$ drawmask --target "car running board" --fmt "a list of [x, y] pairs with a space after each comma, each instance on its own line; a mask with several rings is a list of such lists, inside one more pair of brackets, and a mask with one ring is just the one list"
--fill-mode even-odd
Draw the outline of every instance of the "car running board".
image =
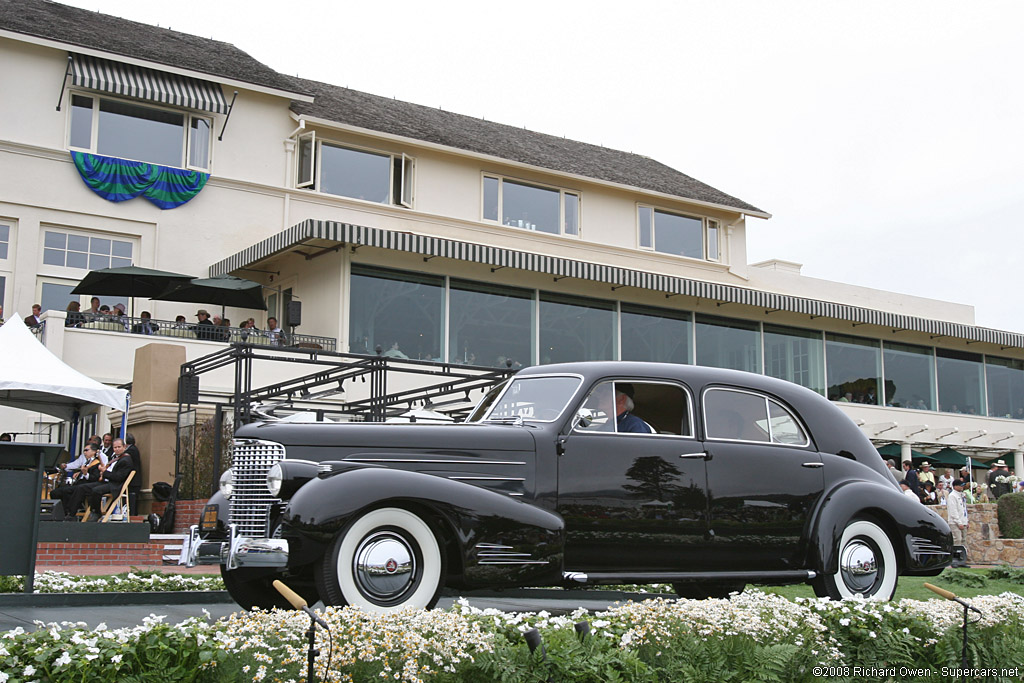
[[596, 585], [665, 583], [684, 582], [708, 582], [741, 581], [747, 583], [799, 583], [814, 579], [818, 574], [812, 570], [778, 570], [774, 571], [693, 572], [563, 572], [563, 579], [568, 582]]

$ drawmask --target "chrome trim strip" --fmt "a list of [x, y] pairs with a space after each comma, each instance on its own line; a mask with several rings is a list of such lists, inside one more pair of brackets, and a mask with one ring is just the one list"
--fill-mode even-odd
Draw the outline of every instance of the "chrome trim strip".
[[482, 549], [514, 549], [514, 547], [505, 545], [485, 543], [479, 543], [474, 547]]
[[479, 565], [533, 565], [548, 564], [548, 560], [482, 560], [477, 563]]
[[573, 581], [584, 584], [588, 582], [588, 574], [581, 572], [563, 572], [563, 579], [569, 581]]
[[477, 476], [462, 476], [455, 475], [446, 477], [452, 480], [473, 480], [496, 481], [525, 481], [525, 478], [521, 477], [499, 477]]
[[386, 463], [390, 462], [422, 464], [432, 464], [485, 465], [526, 465], [525, 461], [484, 461], [467, 459], [465, 460], [446, 460], [424, 459], [371, 458], [346, 458], [345, 462], [362, 462], [366, 463], [377, 462], [382, 462]]
[[477, 557], [503, 557], [507, 558], [520, 557], [531, 557], [532, 553], [510, 552], [480, 552]]

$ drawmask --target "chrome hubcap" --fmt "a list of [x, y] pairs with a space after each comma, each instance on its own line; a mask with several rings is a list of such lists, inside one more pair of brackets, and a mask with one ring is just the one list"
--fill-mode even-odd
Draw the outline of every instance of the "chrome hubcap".
[[406, 540], [393, 532], [381, 531], [369, 535], [361, 543], [354, 554], [354, 575], [361, 589], [367, 596], [383, 601], [395, 599], [404, 593], [414, 582], [416, 571], [415, 556], [412, 548]]
[[843, 548], [840, 558], [840, 569], [843, 581], [849, 590], [855, 593], [868, 594], [875, 583], [878, 572], [878, 562], [874, 551], [866, 542], [859, 540], [853, 540]]

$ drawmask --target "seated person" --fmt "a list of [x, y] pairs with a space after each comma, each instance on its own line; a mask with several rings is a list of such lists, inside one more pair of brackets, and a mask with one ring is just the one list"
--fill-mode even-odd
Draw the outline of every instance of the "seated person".
[[156, 323], [151, 321], [151, 314], [147, 311], [142, 311], [140, 314], [141, 321], [133, 325], [131, 331], [134, 334], [139, 334], [150, 335], [155, 334], [158, 330], [160, 326]]
[[399, 342], [395, 341], [387, 351], [382, 354], [385, 357], [395, 358], [402, 359], [406, 359], [409, 357], [399, 349]]
[[82, 455], [74, 461], [65, 465], [66, 474], [73, 475], [72, 481], [58, 486], [51, 492], [51, 498], [62, 501], [65, 513], [65, 521], [76, 521], [76, 514], [84, 502], [88, 487], [99, 482], [102, 475], [102, 469], [106, 464], [106, 457], [99, 450], [95, 443], [90, 442], [85, 447]]
[[630, 412], [635, 409], [634, 397], [635, 393], [633, 385], [629, 383], [615, 382], [616, 417], [616, 431], [630, 433], [651, 433], [655, 432], [646, 422]]
[[85, 485], [74, 491], [70, 499], [72, 505], [76, 499], [83, 500], [87, 495], [92, 513], [89, 521], [99, 521], [102, 504], [102, 496], [107, 495], [117, 495], [120, 491], [131, 472], [136, 470], [135, 459], [128, 453], [125, 441], [121, 439], [115, 439], [113, 443], [114, 455], [106, 466], [102, 468], [101, 479], [98, 483]]
[[81, 327], [85, 320], [85, 316], [80, 311], [80, 303], [77, 301], [70, 301], [66, 309], [67, 315], [65, 323], [65, 327]]

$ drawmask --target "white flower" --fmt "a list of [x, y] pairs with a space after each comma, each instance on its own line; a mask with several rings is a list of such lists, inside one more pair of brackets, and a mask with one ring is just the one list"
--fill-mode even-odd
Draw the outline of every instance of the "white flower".
[[23, 671], [23, 675], [27, 677], [35, 675], [36, 668], [30, 664], [25, 667]]
[[7, 682], [9, 678], [9, 674], [2, 672], [0, 672], [0, 683], [7, 683]]
[[64, 651], [58, 659], [54, 661], [54, 666], [63, 666], [71, 663], [71, 658], [69, 652]]
[[839, 620], [839, 623], [843, 626], [849, 626], [849, 625], [852, 621], [848, 618], [843, 618]]
[[122, 654], [118, 654], [111, 657], [111, 661], [116, 664], [119, 664], [122, 660], [123, 656]]
[[873, 639], [877, 637], [876, 633], [873, 631], [869, 631], [869, 637]]

